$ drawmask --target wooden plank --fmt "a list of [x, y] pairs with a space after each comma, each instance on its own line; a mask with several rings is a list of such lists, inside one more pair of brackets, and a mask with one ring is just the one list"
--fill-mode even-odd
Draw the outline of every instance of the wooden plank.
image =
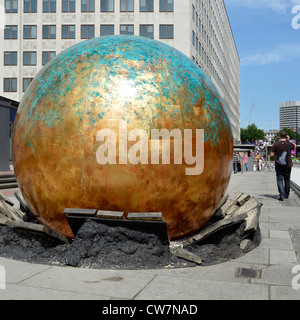
[[127, 218], [129, 220], [142, 220], [159, 221], [163, 221], [163, 217], [161, 212], [139, 212], [137, 213], [128, 213]]
[[4, 193], [0, 191], [0, 200], [2, 200], [9, 204], [9, 205], [13, 206], [14, 204], [10, 199], [3, 194]]
[[92, 216], [96, 216], [97, 211], [96, 209], [92, 209], [76, 208], [65, 208], [64, 210], [64, 214], [67, 215], [71, 214], [74, 215]]
[[112, 211], [98, 210], [96, 214], [96, 215], [98, 218], [111, 219], [123, 219], [124, 217], [124, 212], [116, 211]]

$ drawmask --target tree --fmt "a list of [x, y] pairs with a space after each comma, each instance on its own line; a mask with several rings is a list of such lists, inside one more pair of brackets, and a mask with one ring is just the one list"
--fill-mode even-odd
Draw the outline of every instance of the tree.
[[250, 143], [252, 140], [263, 140], [264, 138], [264, 131], [260, 129], [259, 130], [255, 124], [251, 124], [245, 129], [246, 128], [241, 128], [241, 141], [246, 143], [247, 139]]
[[[298, 133], [298, 135], [291, 130], [292, 129], [287, 128], [283, 128], [283, 129], [279, 131], [284, 131], [289, 135], [291, 140], [297, 140], [295, 139], [299, 140], [300, 139], [300, 135]], [[275, 135], [274, 140], [277, 141], [280, 137], [280, 132], [279, 132]]]

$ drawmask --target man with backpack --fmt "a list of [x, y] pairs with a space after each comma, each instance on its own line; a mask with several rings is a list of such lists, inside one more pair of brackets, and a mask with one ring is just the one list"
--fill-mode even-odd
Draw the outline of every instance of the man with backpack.
[[271, 150], [271, 156], [276, 155], [275, 168], [277, 180], [277, 183], [279, 194], [278, 200], [282, 202], [284, 198], [289, 198], [290, 190], [290, 180], [291, 170], [293, 165], [291, 157], [291, 150], [297, 147], [294, 143], [290, 141], [290, 137], [288, 135], [285, 131], [280, 131], [280, 139], [276, 142], [274, 144]]

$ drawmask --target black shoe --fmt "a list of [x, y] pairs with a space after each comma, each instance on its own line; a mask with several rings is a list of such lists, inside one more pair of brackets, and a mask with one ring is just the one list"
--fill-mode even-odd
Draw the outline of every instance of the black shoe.
[[286, 195], [285, 198], [288, 199], [289, 197], [289, 195]]
[[279, 201], [283, 201], [283, 199], [280, 195], [278, 198]]

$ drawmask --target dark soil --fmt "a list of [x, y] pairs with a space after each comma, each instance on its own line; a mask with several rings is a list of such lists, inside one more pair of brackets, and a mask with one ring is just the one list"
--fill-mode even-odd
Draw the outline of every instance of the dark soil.
[[[144, 233], [127, 229], [123, 227], [109, 227], [103, 224], [87, 219], [78, 232], [74, 240], [68, 244], [59, 242], [59, 240], [54, 239], [42, 234], [34, 234], [24, 230], [12, 228], [8, 226], [0, 226], [0, 256], [33, 263], [91, 268], [128, 269], [171, 268], [196, 266], [196, 264], [179, 258], [171, 253], [168, 245], [163, 245], [157, 235]], [[211, 265], [219, 263], [242, 256], [244, 253], [240, 248], [239, 244], [244, 236], [243, 232], [245, 225], [244, 223], [220, 231], [196, 244], [191, 245], [185, 249], [200, 256], [202, 260], [202, 265]]]

